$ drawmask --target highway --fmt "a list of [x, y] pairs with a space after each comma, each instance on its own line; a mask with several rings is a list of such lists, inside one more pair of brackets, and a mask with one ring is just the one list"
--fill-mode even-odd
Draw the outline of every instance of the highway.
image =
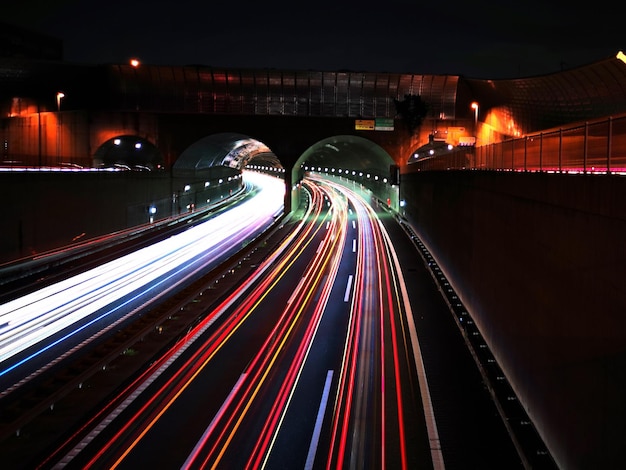
[[[116, 406], [102, 412], [91, 426], [99, 432], [89, 432], [65, 454], [62, 465], [83, 468], [135, 468], [138, 464], [184, 468], [314, 468], [356, 465], [363, 468], [389, 465], [400, 468], [412, 468], [420, 461], [432, 466], [426, 425], [419, 396], [419, 381], [409, 338], [416, 339], [403, 307], [402, 286], [389, 242], [372, 209], [358, 196], [340, 186], [306, 183], [311, 196], [310, 210], [300, 226], [254, 274], [187, 335], [186, 339], [158, 360], [145, 374], [110, 402]], [[176, 446], [171, 446], [174, 429]], [[155, 453], [154, 448], [169, 450]]]
[[[66, 414], [82, 413], [80, 425], [69, 424], [44, 450], [38, 448], [32, 461], [22, 468], [241, 468], [455, 468], [455, 464], [496, 464], [518, 469], [518, 457], [462, 345], [439, 294], [423, 274], [416, 281], [416, 252], [398, 224], [366, 196], [313, 174], [302, 183], [308, 198], [306, 211], [245, 276], [231, 280], [231, 288], [210, 303], [195, 294], [187, 301], [198, 310], [183, 336], [156, 348], [158, 355], [123, 359], [136, 363], [135, 371], [109, 390], [102, 384], [109, 372], [89, 380], [97, 398], [92, 405], [77, 403], [71, 394], [57, 413], [56, 424]], [[439, 301], [415, 314], [416, 294], [420, 303]], [[0, 452], [13, 444], [27, 443], [18, 436], [0, 446]], [[430, 337], [422, 332], [442, 327], [448, 328]], [[431, 400], [431, 377], [438, 395]], [[82, 387], [73, 393], [85, 397]]]

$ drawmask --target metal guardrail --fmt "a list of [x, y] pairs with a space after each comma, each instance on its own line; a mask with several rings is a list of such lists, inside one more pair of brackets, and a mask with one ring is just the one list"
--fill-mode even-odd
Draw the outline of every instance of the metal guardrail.
[[408, 164], [408, 171], [445, 170], [486, 170], [565, 173], [602, 174], [626, 174], [626, 115], [619, 115], [554, 129], [486, 145], [463, 148], [448, 154], [418, 159]]

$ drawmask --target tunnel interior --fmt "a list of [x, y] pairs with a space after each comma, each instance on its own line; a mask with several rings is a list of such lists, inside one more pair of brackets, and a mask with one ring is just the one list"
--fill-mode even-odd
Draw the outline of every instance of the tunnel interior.
[[389, 178], [390, 166], [395, 163], [391, 156], [378, 145], [367, 139], [358, 136], [346, 135], [340, 135], [321, 140], [307, 149], [298, 160], [294, 168], [294, 176], [296, 181], [301, 179], [306, 171], [320, 171], [348, 175], [368, 174], [372, 177], [377, 176], [381, 178]]
[[220, 133], [207, 136], [197, 141], [184, 150], [174, 164], [173, 171], [194, 170], [198, 171], [220, 166], [241, 170], [253, 161], [257, 164], [265, 165], [277, 169], [283, 169], [282, 163], [266, 145], [257, 140], [242, 134], [234, 133]]
[[300, 182], [308, 172], [322, 173], [338, 180], [356, 185], [360, 188], [369, 190], [377, 200], [384, 202], [391, 208], [397, 211], [399, 207], [399, 170], [395, 179], [395, 163], [393, 159], [383, 148], [369, 140], [358, 136], [346, 135], [339, 135], [322, 140], [309, 147], [297, 161], [292, 170], [292, 203], [300, 199], [298, 192]]

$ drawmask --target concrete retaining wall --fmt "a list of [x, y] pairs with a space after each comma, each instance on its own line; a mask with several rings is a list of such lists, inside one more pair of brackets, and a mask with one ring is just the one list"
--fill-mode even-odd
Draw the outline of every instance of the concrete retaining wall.
[[[168, 172], [12, 172], [0, 173], [0, 197], [2, 201], [0, 208], [0, 264], [35, 255], [73, 243], [144, 224], [150, 223], [150, 206], [156, 207], [154, 220], [166, 218], [189, 210], [188, 205], [193, 203], [197, 209], [215, 202], [238, 190], [241, 185], [241, 179], [227, 180], [226, 174], [230, 175], [234, 170], [224, 170], [224, 175], [216, 173], [214, 180], [207, 188], [203, 179], [196, 180], [174, 177]], [[190, 184], [190, 189], [186, 191], [185, 184]]]
[[406, 215], [437, 260], [471, 314], [552, 453], [561, 468], [626, 468], [626, 455], [622, 450], [626, 429], [626, 225], [626, 178], [617, 176], [446, 171], [442, 172], [421, 172], [402, 175], [400, 197], [406, 201]]

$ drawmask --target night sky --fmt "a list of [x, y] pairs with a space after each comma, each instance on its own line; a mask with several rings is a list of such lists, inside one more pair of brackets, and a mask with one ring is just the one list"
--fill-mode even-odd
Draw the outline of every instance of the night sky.
[[279, 0], [259, 1], [242, 0], [218, 1], [179, 0], [175, 2], [159, 0], [136, 2], [129, 0], [88, 1], [80, 0], [20, 0], [3, 5], [1, 20], [64, 40], [65, 61], [91, 64], [126, 63], [133, 56], [145, 63], [164, 65], [200, 64], [218, 67], [369, 71], [377, 72], [462, 75], [469, 78], [514, 78], [545, 74], [588, 64], [614, 55], [625, 47], [626, 39], [621, 33], [620, 14], [601, 4], [597, 10], [589, 7], [594, 2], [586, 2], [581, 6], [573, 2], [545, 3], [538, 0], [488, 2], [483, 0], [463, 3], [456, 0], [421, 2], [413, 0], [344, 0], [304, 2]]

